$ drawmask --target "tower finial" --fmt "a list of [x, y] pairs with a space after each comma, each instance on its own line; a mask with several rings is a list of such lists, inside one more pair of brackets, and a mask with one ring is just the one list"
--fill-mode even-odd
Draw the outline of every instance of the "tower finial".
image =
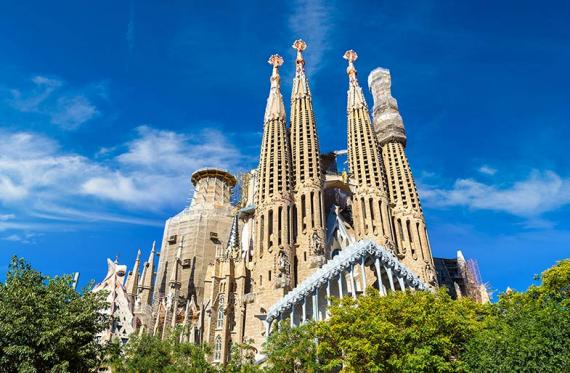
[[354, 61], [356, 61], [358, 57], [357, 53], [353, 50], [352, 49], [347, 51], [346, 51], [343, 57], [345, 59], [348, 61], [347, 73], [351, 79], [355, 79], [357, 71], [354, 65]]
[[280, 82], [279, 70], [278, 72], [279, 67], [283, 64], [284, 60], [281, 56], [277, 54], [274, 54], [269, 57], [268, 63], [273, 66], [273, 71], [271, 77], [271, 88], [278, 87]]
[[298, 69], [303, 67], [305, 63], [304, 59], [303, 58], [302, 53], [307, 47], [307, 46], [306, 42], [301, 39], [296, 39], [298, 40], [295, 40], [292, 46], [293, 48], [297, 50], [296, 64]]

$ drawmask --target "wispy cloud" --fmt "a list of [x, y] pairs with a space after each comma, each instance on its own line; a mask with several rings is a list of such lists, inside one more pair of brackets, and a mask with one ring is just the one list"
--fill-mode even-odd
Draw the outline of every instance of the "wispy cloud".
[[471, 178], [456, 180], [453, 186], [449, 189], [423, 185], [421, 188], [423, 197], [430, 206], [437, 207], [463, 206], [476, 210], [487, 210], [503, 212], [524, 218], [535, 219], [546, 213], [560, 208], [570, 203], [570, 179], [561, 177], [556, 172], [533, 170], [527, 178], [507, 185], [484, 183]]
[[198, 168], [210, 166], [222, 167], [237, 171], [245, 157], [230, 141], [225, 134], [213, 129], [187, 134], [141, 126], [135, 130], [133, 139], [124, 144], [119, 144], [93, 158], [64, 151], [57, 142], [46, 136], [30, 132], [11, 132], [0, 129], [0, 176], [0, 203], [9, 213], [0, 215], [0, 231], [13, 230], [27, 231], [48, 230], [51, 223], [63, 224], [70, 229], [83, 222], [113, 222], [155, 226], [160, 225], [165, 209], [182, 208], [191, 191], [189, 176]]
[[44, 115], [49, 118], [51, 123], [65, 129], [70, 130], [75, 129], [98, 115], [99, 111], [88, 94], [93, 96], [104, 97], [106, 93], [101, 90], [106, 89], [104, 84], [96, 84], [92, 87], [85, 88], [77, 90], [65, 87], [65, 83], [61, 80], [56, 78], [50, 78], [43, 76], [36, 76], [31, 79], [32, 87], [25, 89], [10, 89], [11, 97], [7, 102], [15, 109], [24, 113], [34, 113]]
[[492, 175], [496, 174], [497, 170], [497, 169], [494, 168], [487, 165], [482, 165], [478, 170], [481, 174], [488, 175]]
[[35, 244], [36, 242], [35, 238], [43, 234], [26, 232], [27, 233], [17, 234], [11, 234], [2, 238], [2, 240], [21, 243], [22, 244]]
[[292, 12], [288, 20], [290, 30], [294, 33], [293, 37], [305, 39], [309, 46], [306, 52], [307, 68], [310, 72], [315, 73], [319, 71], [325, 64], [324, 57], [330, 48], [331, 31], [334, 25], [334, 18], [332, 6], [329, 2], [318, 0], [297, 0], [291, 3], [292, 8]]
[[60, 126], [66, 129], [74, 129], [78, 127], [82, 124], [88, 121], [97, 115], [98, 111], [94, 105], [84, 96], [78, 95], [79, 96], [67, 97], [60, 97], [57, 101], [57, 105], [50, 114], [51, 120], [52, 123]]

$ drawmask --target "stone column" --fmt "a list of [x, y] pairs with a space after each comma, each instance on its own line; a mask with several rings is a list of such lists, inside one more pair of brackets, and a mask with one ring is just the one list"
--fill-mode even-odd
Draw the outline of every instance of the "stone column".
[[366, 295], [366, 288], [367, 284], [366, 282], [365, 265], [365, 261], [366, 257], [363, 257], [362, 256], [360, 265], [361, 269], [361, 274], [362, 278], [361, 280], [362, 282], [363, 294]]
[[391, 268], [384, 266], [385, 270], [388, 276], [388, 278], [391, 290], [393, 293], [395, 290], [395, 286], [394, 286], [392, 270]]
[[352, 294], [353, 298], [355, 298], [357, 297], [356, 290], [356, 286], [354, 276], [354, 264], [351, 264], [350, 273], [351, 284], [352, 290]]

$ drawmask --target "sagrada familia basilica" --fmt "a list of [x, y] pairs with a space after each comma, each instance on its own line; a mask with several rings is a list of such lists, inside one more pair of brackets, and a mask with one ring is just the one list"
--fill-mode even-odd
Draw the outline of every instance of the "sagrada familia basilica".
[[[374, 287], [383, 295], [395, 291], [429, 291], [445, 285], [454, 297], [468, 296], [482, 302], [488, 301], [488, 295], [478, 276], [475, 266], [459, 252], [456, 259], [434, 259], [419, 196], [406, 153], [406, 133], [396, 100], [391, 94], [391, 76], [388, 70], [378, 67], [370, 73], [367, 81], [375, 103], [371, 114], [357, 76], [356, 51], [350, 50], [343, 54], [348, 63], [347, 120], [347, 150], [323, 154], [320, 150], [316, 119], [303, 54], [307, 45], [301, 39], [292, 44], [297, 52], [288, 118], [280, 87], [282, 58], [275, 54], [268, 60], [272, 67], [258, 168], [240, 176], [241, 195], [238, 204], [231, 202], [232, 190], [239, 180], [227, 171], [215, 168], [199, 169], [191, 177], [195, 193], [189, 206], [166, 221], [162, 242], [158, 248], [153, 244], [147, 261], [141, 262], [141, 250], [128, 277], [121, 266], [109, 260], [109, 274], [96, 290], [110, 289], [111, 312], [117, 320], [103, 338], [119, 337], [125, 342], [131, 332], [148, 333], [167, 338], [175, 328], [181, 328], [183, 340], [212, 345], [212, 361], [222, 363], [228, 361], [232, 343], [248, 342], [257, 348], [261, 359], [263, 342], [281, 320], [294, 326], [310, 320], [325, 320], [331, 297], [356, 297]], [[348, 173], [337, 170], [337, 157], [347, 155]]]

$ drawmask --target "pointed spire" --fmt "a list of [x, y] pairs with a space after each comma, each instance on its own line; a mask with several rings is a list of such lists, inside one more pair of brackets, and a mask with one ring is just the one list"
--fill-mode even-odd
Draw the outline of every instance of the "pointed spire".
[[129, 274], [126, 285], [127, 294], [131, 296], [133, 300], [136, 295], [138, 286], [139, 278], [140, 265], [141, 251], [142, 250], [138, 249], [136, 259], [132, 270]]
[[348, 61], [347, 73], [349, 77], [348, 105], [348, 109], [357, 109], [361, 107], [367, 107], [367, 106], [362, 89], [359, 84], [357, 77], [357, 71], [354, 65], [354, 61], [356, 61], [358, 57], [357, 53], [353, 50], [347, 50], [344, 55], [343, 58]]
[[305, 61], [303, 57], [302, 52], [307, 48], [307, 44], [300, 38], [293, 43], [292, 47], [297, 50], [296, 65], [296, 72], [295, 77], [293, 83], [292, 95], [291, 99], [301, 98], [307, 95], [310, 96], [310, 92], [308, 82], [305, 73], [304, 69]]
[[238, 248], [239, 250], [239, 239], [238, 218], [238, 214], [236, 214], [233, 219], [232, 221], [232, 225], [230, 229], [230, 233], [227, 244], [226, 249], [224, 254], [225, 258], [231, 258], [233, 257], [234, 249]]
[[155, 250], [156, 242], [157, 241], [153, 241], [152, 249], [151, 250], [148, 261], [146, 262], [144, 267], [143, 270], [142, 278], [142, 282], [141, 286], [144, 288], [149, 289], [152, 287], [152, 283], [154, 271]]
[[285, 110], [282, 96], [280, 90], [280, 81], [279, 68], [283, 63], [283, 58], [276, 54], [269, 57], [268, 63], [273, 66], [272, 74], [270, 79], [271, 85], [264, 118], [265, 122], [269, 120], [276, 119], [285, 119]]

